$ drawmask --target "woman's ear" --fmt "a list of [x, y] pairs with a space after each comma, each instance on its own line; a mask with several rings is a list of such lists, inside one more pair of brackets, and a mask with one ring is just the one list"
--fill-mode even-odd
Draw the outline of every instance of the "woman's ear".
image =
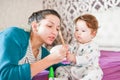
[[38, 24], [36, 22], [32, 22], [31, 25], [33, 32], [37, 32], [38, 31], [37, 27], [38, 29]]

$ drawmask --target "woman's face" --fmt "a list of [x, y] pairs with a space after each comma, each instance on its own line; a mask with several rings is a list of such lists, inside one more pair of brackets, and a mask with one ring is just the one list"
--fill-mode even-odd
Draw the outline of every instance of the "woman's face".
[[74, 32], [75, 37], [77, 40], [79, 42], [83, 44], [88, 42], [91, 41], [94, 36], [94, 34], [92, 34], [92, 30], [89, 28], [88, 27], [86, 24], [86, 22], [82, 20], [78, 20], [76, 23], [75, 28], [75, 34]]
[[57, 16], [53, 15], [47, 15], [45, 19], [41, 20], [37, 28], [38, 32], [37, 32], [41, 41], [44, 43], [48, 44], [52, 44], [53, 42], [56, 38], [58, 34], [58, 32], [60, 25], [60, 20]]

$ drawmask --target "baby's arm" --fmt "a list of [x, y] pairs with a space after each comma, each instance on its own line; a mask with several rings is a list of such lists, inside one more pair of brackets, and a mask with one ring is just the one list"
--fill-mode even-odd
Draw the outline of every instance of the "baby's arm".
[[94, 48], [93, 48], [90, 50], [88, 49], [84, 51], [83, 55], [77, 55], [76, 58], [76, 65], [82, 65], [91, 64], [95, 62], [98, 62], [99, 57], [100, 53], [98, 49]]
[[[84, 50], [81, 55], [81, 51], [75, 51], [79, 53], [74, 53], [74, 54], [69, 52], [67, 55], [67, 60], [77, 65], [82, 65], [89, 64], [98, 60], [100, 53], [98, 49], [98, 46], [94, 45], [94, 47], [87, 48], [85, 49], [84, 47]], [[71, 52], [73, 52], [72, 50]], [[75, 54], [76, 54], [76, 55], [75, 56]]]

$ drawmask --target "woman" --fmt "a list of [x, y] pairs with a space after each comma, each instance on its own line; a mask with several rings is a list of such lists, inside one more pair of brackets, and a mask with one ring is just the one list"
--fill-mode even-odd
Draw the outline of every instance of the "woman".
[[0, 80], [29, 80], [39, 72], [43, 71], [44, 70], [50, 66], [54, 64], [56, 64], [55, 67], [55, 69], [58, 65], [55, 63], [57, 63], [63, 60], [63, 59], [66, 55], [66, 51], [65, 47], [62, 47], [58, 49], [59, 50], [55, 52], [51, 54], [50, 55], [46, 48], [42, 47], [43, 44], [52, 44], [53, 42], [56, 38], [58, 34], [58, 31], [60, 27], [61, 19], [59, 14], [55, 11], [50, 9], [45, 9], [47, 10], [43, 10], [36, 12], [34, 12], [29, 18], [29, 23], [31, 26], [31, 32], [27, 32], [17, 27], [11, 27], [5, 30], [0, 33]]

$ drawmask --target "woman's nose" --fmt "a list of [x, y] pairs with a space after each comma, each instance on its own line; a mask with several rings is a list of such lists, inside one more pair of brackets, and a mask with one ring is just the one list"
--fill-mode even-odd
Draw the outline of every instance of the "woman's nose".
[[52, 32], [54, 35], [57, 35], [58, 31], [55, 27]]

